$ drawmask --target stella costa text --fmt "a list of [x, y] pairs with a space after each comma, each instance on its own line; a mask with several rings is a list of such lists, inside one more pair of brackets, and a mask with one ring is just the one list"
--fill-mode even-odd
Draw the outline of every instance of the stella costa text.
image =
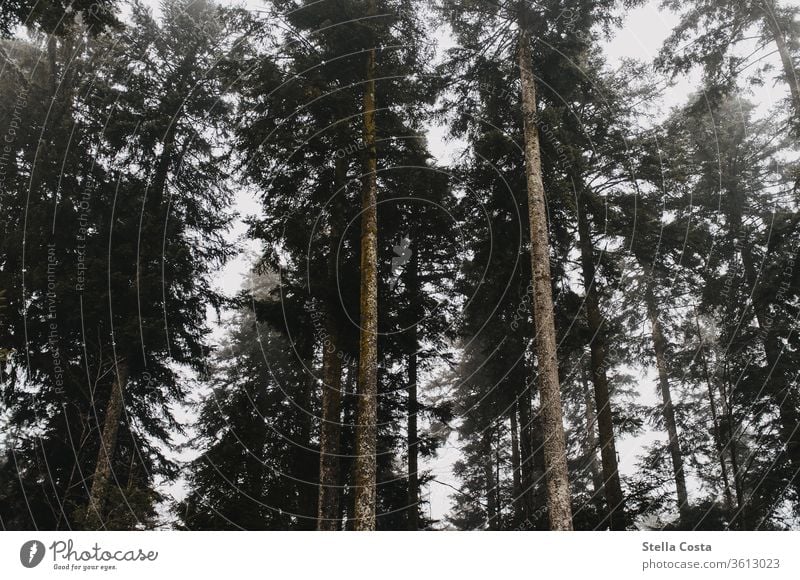
[[642, 551], [652, 551], [663, 552], [671, 551], [694, 552], [698, 551], [709, 552], [713, 550], [710, 544], [694, 544], [686, 542], [681, 542], [676, 545], [676, 544], [664, 541], [659, 543], [643, 542], [642, 545]]

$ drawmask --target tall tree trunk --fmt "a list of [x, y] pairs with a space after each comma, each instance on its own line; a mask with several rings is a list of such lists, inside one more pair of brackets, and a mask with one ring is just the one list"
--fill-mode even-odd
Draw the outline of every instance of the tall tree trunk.
[[579, 193], [578, 224], [583, 280], [585, 291], [586, 314], [590, 336], [590, 345], [591, 375], [594, 388], [604, 484], [603, 488], [609, 514], [609, 525], [612, 530], [624, 530], [626, 526], [626, 517], [624, 511], [624, 499], [621, 487], [613, 427], [613, 419], [607, 375], [606, 343], [605, 339], [604, 320], [600, 310], [594, 262], [594, 253], [587, 213], [588, 205], [586, 200], [587, 192], [582, 189]]
[[520, 452], [517, 413], [517, 402], [511, 407], [509, 415], [510, 422], [511, 444], [512, 474], [514, 505], [513, 503], [514, 523], [515, 527], [519, 525], [525, 520], [525, 513], [521, 480]]
[[86, 515], [86, 528], [91, 529], [100, 529], [103, 525], [103, 518], [109, 483], [112, 471], [112, 463], [116, 450], [119, 426], [123, 405], [123, 390], [128, 378], [128, 372], [127, 363], [118, 361], [115, 365], [116, 375], [107, 404], [103, 427]]
[[647, 281], [645, 301], [650, 320], [660, 389], [663, 404], [662, 412], [668, 435], [668, 445], [671, 457], [679, 512], [682, 520], [686, 521], [690, 513], [688, 495], [682, 455], [675, 414], [668, 377], [667, 364], [667, 344], [662, 330], [657, 308], [650, 281]]
[[787, 44], [785, 36], [776, 18], [776, 3], [772, 0], [765, 0], [764, 13], [763, 21], [770, 32], [777, 48], [778, 53], [780, 57], [786, 78], [786, 81], [789, 86], [795, 121], [800, 121], [800, 80], [797, 69], [794, 66], [792, 55]]
[[[418, 411], [417, 388], [417, 350], [409, 355], [408, 368], [408, 400], [407, 407], [408, 419], [407, 423], [408, 449], [408, 529], [414, 531], [419, 529], [419, 488], [418, 465], [418, 446], [419, 448], [417, 417]], [[417, 349], [416, 328], [414, 328], [414, 348]]]
[[766, 357], [769, 373], [766, 385], [778, 409], [778, 419], [781, 438], [784, 445], [782, 456], [790, 467], [789, 484], [793, 486], [797, 494], [800, 495], [800, 416], [800, 398], [780, 366], [782, 348], [771, 324], [767, 304], [759, 295], [758, 288], [760, 277], [751, 248], [742, 227], [743, 212], [746, 202], [745, 194], [737, 184], [729, 189], [730, 202], [729, 207], [730, 231], [738, 241], [738, 251], [743, 265], [746, 283], [753, 296], [752, 302], [756, 321], [760, 329], [763, 348]]
[[539, 518], [538, 514], [541, 509], [548, 505], [548, 499], [546, 486], [539, 486], [539, 482], [546, 481], [547, 471], [544, 442], [545, 444], [545, 432], [543, 428], [543, 419], [540, 412], [533, 415], [531, 432], [532, 436], [532, 451], [531, 460], [532, 464], [531, 477], [530, 502], [529, 517], [532, 524]]
[[169, 125], [165, 133], [162, 144], [162, 150], [158, 158], [152, 180], [148, 192], [147, 205], [158, 220], [161, 216], [156, 213], [163, 203], [165, 195], [167, 191], [167, 181], [169, 176], [170, 164], [175, 153], [175, 142], [177, 127], [177, 118], [171, 120]]
[[313, 530], [315, 526], [313, 506], [316, 498], [318, 485], [313, 484], [319, 474], [315, 464], [318, 460], [317, 455], [313, 450], [312, 434], [313, 422], [313, 417], [311, 413], [311, 404], [316, 388], [317, 380], [313, 368], [313, 344], [309, 344], [305, 358], [307, 371], [305, 388], [297, 395], [297, 406], [300, 411], [298, 439], [299, 445], [302, 447], [296, 473], [298, 478], [301, 483], [297, 493], [295, 513], [302, 515], [298, 522], [298, 529], [307, 530]]
[[520, 426], [520, 466], [522, 502], [524, 520], [531, 520], [537, 505], [534, 497], [536, 478], [535, 473], [536, 467], [534, 457], [535, 452], [541, 453], [541, 450], [536, 448], [534, 440], [534, 424], [531, 411], [531, 391], [530, 386], [526, 384], [516, 403], [519, 416]]
[[351, 360], [344, 363], [346, 373], [343, 382], [342, 417], [342, 424], [340, 448], [345, 450], [340, 457], [339, 473], [342, 479], [341, 501], [340, 502], [338, 519], [343, 523], [343, 529], [349, 531], [354, 530], [354, 524], [353, 509], [355, 504], [353, 483], [355, 479], [354, 458], [357, 404], [357, 361]]
[[[367, 53], [366, 80], [363, 101], [363, 133], [366, 156], [362, 205], [361, 257], [360, 336], [355, 471], [355, 530], [374, 530], [376, 526], [376, 449], [377, 427], [377, 330], [378, 312], [377, 287], [377, 165], [375, 107], [376, 88], [375, 83], [376, 50], [373, 46]], [[376, 0], [369, 0], [367, 16], [375, 16], [377, 12]]]
[[729, 476], [721, 436], [719, 419], [714, 391], [714, 387], [711, 377], [705, 351], [697, 312], [695, 310], [695, 319], [699, 340], [701, 341], [700, 354], [703, 366], [704, 377], [706, 381], [711, 414], [712, 418], [713, 435], [715, 447], [720, 464], [724, 495], [726, 504], [726, 509], [729, 519], [733, 512], [733, 502]]
[[[322, 411], [320, 437], [320, 478], [318, 501], [317, 530], [339, 530], [341, 521], [339, 507], [341, 489], [340, 477], [341, 401], [342, 362], [340, 350], [338, 325], [335, 313], [338, 306], [337, 282], [336, 278], [337, 254], [336, 250], [341, 232], [341, 204], [334, 200], [331, 209], [331, 218], [327, 266], [326, 315], [326, 331], [328, 342], [323, 344], [323, 366]], [[334, 194], [338, 196], [346, 180], [346, 165], [344, 160], [337, 157], [335, 163]]]
[[581, 365], [581, 378], [584, 394], [586, 430], [585, 447], [585, 452], [589, 459], [588, 467], [590, 471], [593, 487], [593, 499], [598, 498], [603, 491], [602, 478], [601, 470], [598, 462], [597, 455], [598, 442], [597, 437], [597, 421], [594, 406], [594, 401], [590, 387], [585, 365]]
[[766, 306], [762, 300], [755, 296], [759, 278], [750, 249], [746, 244], [742, 244], [741, 255], [749, 288], [754, 292], [753, 305], [757, 322], [761, 332], [764, 353], [765, 353], [769, 372], [767, 384], [778, 409], [779, 432], [784, 446], [782, 456], [789, 466], [789, 485], [793, 486], [796, 492], [800, 497], [800, 398], [792, 384], [786, 377], [781, 365], [782, 348], [772, 326]]
[[500, 442], [499, 429], [496, 433], [495, 449], [494, 456], [495, 461], [494, 465], [495, 469], [495, 485], [494, 489], [495, 495], [495, 500], [497, 508], [496, 523], [495, 529], [503, 529], [502, 504], [502, 497], [500, 484], [501, 480], [500, 471], [501, 471]]
[[557, 351], [551, 281], [548, 231], [543, 182], [541, 172], [541, 157], [537, 126], [536, 91], [524, 3], [522, 3], [519, 27], [518, 52], [521, 86], [521, 97], [524, 120], [525, 153], [530, 229], [533, 284], [533, 312], [536, 329], [536, 340], [542, 420], [544, 431], [544, 451], [547, 470], [548, 508], [551, 530], [572, 530], [571, 496], [568, 475], [563, 417], [558, 370]]
[[484, 456], [484, 466], [485, 490], [487, 501], [487, 525], [488, 529], [493, 531], [499, 529], [498, 522], [499, 507], [496, 493], [497, 483], [495, 480], [494, 457], [492, 446], [492, 436], [491, 432], [488, 428], [483, 434]]
[[731, 518], [730, 525], [733, 528], [737, 519], [739, 520], [738, 527], [742, 530], [746, 530], [747, 507], [744, 500], [744, 488], [738, 463], [738, 459], [736, 443], [734, 439], [734, 421], [733, 412], [731, 407], [729, 391], [725, 386], [729, 384], [727, 375], [720, 380], [721, 392], [721, 398], [723, 406], [723, 414], [722, 429], [724, 445], [729, 449], [730, 459], [737, 505], [737, 513]]

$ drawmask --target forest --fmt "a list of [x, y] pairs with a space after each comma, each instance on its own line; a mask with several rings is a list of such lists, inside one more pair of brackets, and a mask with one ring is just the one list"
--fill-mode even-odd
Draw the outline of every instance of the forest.
[[[800, 4], [792, 0], [266, 0], [4, 0], [0, 13], [0, 530], [799, 530], [800, 521]], [[622, 34], [652, 35], [627, 20], [632, 13], [670, 24], [654, 52], [632, 48], [622, 57], [609, 49]]]

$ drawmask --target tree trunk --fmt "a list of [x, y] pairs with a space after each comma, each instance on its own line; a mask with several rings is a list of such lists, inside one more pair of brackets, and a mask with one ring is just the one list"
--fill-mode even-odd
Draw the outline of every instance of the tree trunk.
[[624, 511], [624, 499], [621, 488], [613, 428], [613, 419], [607, 375], [606, 344], [604, 330], [604, 318], [600, 311], [594, 263], [594, 254], [587, 214], [586, 191], [579, 191], [578, 224], [583, 280], [585, 291], [586, 314], [590, 336], [590, 347], [591, 373], [595, 394], [595, 398], [605, 497], [609, 514], [609, 525], [611, 530], [624, 530], [626, 526], [626, 519]]
[[534, 414], [532, 421], [531, 436], [532, 434], [531, 477], [530, 500], [529, 517], [531, 525], [535, 525], [539, 517], [540, 510], [549, 505], [548, 504], [547, 486], [538, 486], [539, 482], [546, 481], [547, 471], [545, 452], [545, 432], [543, 426], [543, 420], [541, 412]]
[[584, 394], [586, 429], [585, 448], [585, 452], [589, 460], [588, 468], [589, 468], [593, 486], [593, 499], [598, 498], [603, 490], [601, 470], [598, 461], [597, 456], [598, 440], [597, 442], [596, 425], [597, 421], [594, 409], [594, 403], [585, 366], [581, 364], [581, 377]]
[[497, 508], [496, 521], [495, 529], [503, 529], [502, 504], [502, 499], [500, 483], [501, 479], [500, 473], [501, 469], [500, 444], [499, 429], [496, 433], [495, 450], [494, 456], [495, 460], [494, 466], [495, 468], [495, 485], [494, 489], [495, 495], [495, 500]]
[[784, 34], [779, 25], [776, 19], [775, 8], [776, 8], [774, 0], [768, 0], [765, 7], [763, 20], [772, 35], [774, 41], [783, 66], [786, 81], [789, 86], [795, 121], [800, 120], [800, 79], [794, 66], [792, 56], [787, 44]]
[[729, 449], [734, 486], [737, 504], [737, 511], [731, 519], [729, 523], [732, 528], [738, 518], [740, 523], [738, 525], [741, 530], [747, 529], [746, 525], [747, 509], [744, 499], [744, 488], [738, 463], [737, 449], [733, 434], [734, 417], [730, 403], [730, 399], [729, 390], [725, 387], [728, 382], [728, 377], [722, 377], [720, 382], [721, 388], [721, 397], [723, 406], [722, 437], [725, 442], [725, 447]]
[[648, 313], [651, 323], [653, 342], [660, 388], [663, 404], [662, 411], [668, 435], [668, 445], [671, 457], [679, 511], [682, 520], [686, 521], [689, 516], [689, 503], [682, 454], [668, 377], [666, 353], [667, 347], [666, 340], [663, 334], [652, 289], [648, 280], [645, 299]]
[[340, 449], [344, 450], [340, 456], [339, 472], [342, 479], [341, 497], [338, 518], [342, 523], [342, 528], [347, 531], [354, 530], [353, 510], [354, 506], [354, 460], [357, 402], [357, 361], [351, 360], [344, 363], [346, 370], [343, 380], [342, 423]]
[[[331, 531], [339, 529], [341, 521], [339, 518], [340, 482], [341, 400], [342, 363], [339, 343], [338, 325], [335, 314], [338, 300], [336, 273], [338, 240], [341, 234], [341, 204], [334, 201], [331, 208], [331, 218], [327, 266], [326, 315], [326, 331], [328, 342], [323, 344], [323, 366], [322, 411], [320, 437], [320, 478], [318, 501], [317, 529]], [[334, 194], [338, 195], [346, 180], [346, 166], [344, 160], [337, 157], [335, 163]]]
[[723, 481], [723, 492], [725, 497], [726, 509], [729, 519], [733, 513], [733, 502], [728, 469], [725, 459], [724, 448], [721, 438], [720, 426], [713, 386], [705, 352], [703, 349], [703, 339], [701, 334], [699, 321], [695, 310], [695, 320], [698, 333], [698, 337], [701, 342], [701, 346], [700, 355], [702, 360], [704, 376], [706, 381], [713, 426], [713, 435], [715, 447], [720, 464], [721, 474]]
[[539, 378], [539, 389], [544, 432], [544, 451], [547, 470], [547, 489], [550, 526], [554, 530], [572, 530], [571, 498], [566, 457], [566, 449], [559, 379], [550, 268], [549, 244], [544, 190], [541, 172], [541, 161], [537, 126], [536, 91], [526, 19], [523, 12], [520, 21], [520, 27], [518, 52], [521, 84], [521, 96], [524, 120], [525, 154], [531, 243], [531, 254], [533, 281], [533, 312], [536, 329], [536, 341]]
[[177, 127], [177, 118], [171, 120], [169, 125], [165, 133], [162, 145], [162, 150], [159, 156], [148, 192], [147, 205], [157, 218], [161, 218], [157, 214], [157, 210], [162, 206], [167, 189], [167, 182], [169, 174], [170, 166], [174, 152]]
[[[408, 403], [407, 407], [408, 417], [407, 432], [408, 442], [408, 530], [417, 531], [419, 527], [419, 489], [418, 466], [418, 449], [419, 445], [417, 419], [418, 408], [417, 391], [417, 353], [413, 352], [409, 357], [408, 368]], [[414, 329], [414, 347], [416, 350], [416, 329]]]
[[742, 261], [746, 282], [753, 296], [753, 308], [756, 320], [761, 331], [760, 335], [769, 370], [769, 376], [766, 384], [779, 412], [778, 420], [781, 438], [785, 447], [782, 454], [791, 471], [788, 485], [792, 485], [799, 496], [800, 494], [800, 431], [800, 410], [800, 398], [780, 367], [780, 360], [782, 348], [770, 322], [767, 306], [757, 291], [760, 275], [756, 267], [751, 248], [742, 229], [742, 213], [746, 202], [745, 195], [738, 186], [729, 189], [730, 201], [729, 205], [730, 231], [738, 241], [738, 252]]
[[[377, 321], [378, 317], [377, 280], [377, 167], [375, 104], [376, 89], [375, 84], [376, 50], [373, 46], [367, 53], [366, 80], [363, 101], [363, 133], [366, 156], [362, 205], [361, 257], [360, 264], [361, 279], [360, 302], [361, 320], [359, 360], [355, 472], [355, 530], [374, 530], [376, 526], [376, 449], [377, 427]], [[369, 0], [367, 16], [377, 15], [376, 0]]]
[[123, 362], [116, 362], [115, 366], [116, 372], [115, 380], [113, 381], [104, 419], [104, 424], [86, 514], [86, 528], [95, 530], [99, 529], [104, 525], [103, 518], [109, 482], [112, 471], [112, 463], [116, 450], [119, 426], [123, 405], [123, 390], [128, 378], [127, 364]]
[[541, 452], [535, 447], [534, 438], [534, 424], [531, 411], [531, 388], [526, 384], [523, 391], [519, 396], [516, 403], [519, 416], [520, 426], [520, 468], [522, 495], [521, 499], [523, 510], [524, 520], [532, 520], [533, 514], [536, 508], [536, 502], [534, 497], [536, 477], [535, 473], [536, 467], [534, 457], [534, 452]]
[[514, 502], [513, 506], [514, 520], [514, 525], [519, 526], [525, 519], [525, 513], [521, 480], [520, 452], [517, 413], [517, 405], [515, 401], [509, 412], [510, 425], [513, 492]]
[[484, 454], [484, 464], [485, 490], [487, 501], [487, 528], [492, 531], [499, 529], [498, 522], [498, 517], [499, 509], [496, 492], [497, 482], [495, 481], [494, 458], [492, 447], [491, 432], [487, 429], [483, 433]]
[[752, 254], [746, 244], [742, 244], [741, 254], [749, 287], [754, 294], [753, 305], [761, 335], [769, 371], [767, 382], [769, 389], [778, 409], [779, 429], [784, 449], [782, 455], [788, 463], [790, 470], [789, 485], [793, 486], [800, 498], [800, 419], [798, 395], [780, 367], [782, 348], [771, 324], [768, 312], [763, 301], [756, 296], [756, 287], [759, 281], [759, 275], [756, 271]]

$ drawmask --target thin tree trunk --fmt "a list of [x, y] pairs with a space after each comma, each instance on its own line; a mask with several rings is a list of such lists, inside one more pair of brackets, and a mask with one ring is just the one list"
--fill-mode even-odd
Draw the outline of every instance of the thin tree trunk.
[[499, 509], [496, 492], [497, 483], [494, 476], [494, 465], [491, 436], [490, 430], [486, 430], [483, 435], [484, 443], [484, 472], [487, 502], [487, 526], [490, 531], [498, 530], [498, 515]]
[[342, 428], [340, 448], [347, 450], [341, 455], [339, 469], [343, 484], [339, 512], [339, 520], [343, 522], [342, 529], [349, 531], [354, 530], [353, 508], [354, 504], [354, 490], [353, 483], [355, 479], [354, 460], [357, 396], [357, 362], [353, 360], [345, 363], [346, 371], [343, 387], [342, 414]]
[[698, 337], [701, 341], [701, 348], [700, 355], [702, 360], [704, 375], [706, 381], [711, 414], [713, 425], [713, 434], [714, 442], [720, 465], [723, 482], [723, 491], [726, 503], [726, 509], [729, 519], [733, 512], [733, 502], [729, 476], [724, 454], [724, 448], [721, 439], [720, 426], [715, 397], [714, 396], [714, 388], [709, 370], [708, 363], [702, 343], [703, 339], [701, 334], [699, 321], [695, 310], [695, 320], [698, 333]]
[[783, 456], [789, 465], [791, 474], [789, 485], [793, 486], [798, 495], [800, 495], [800, 460], [800, 418], [800, 401], [780, 366], [780, 360], [782, 348], [769, 320], [769, 315], [764, 302], [758, 295], [757, 290], [760, 275], [757, 270], [751, 249], [744, 237], [742, 230], [742, 209], [745, 204], [744, 194], [737, 188], [730, 191], [731, 202], [730, 207], [731, 231], [740, 240], [738, 245], [747, 284], [753, 295], [753, 307], [756, 320], [761, 331], [762, 343], [768, 366], [769, 373], [768, 386], [779, 411], [778, 419], [781, 438], [784, 445]]
[[500, 442], [499, 429], [495, 434], [496, 438], [494, 455], [495, 461], [494, 465], [495, 469], [495, 485], [494, 490], [497, 509], [496, 522], [495, 529], [503, 529], [502, 506], [502, 500], [500, 483], [501, 479], [500, 472], [501, 468], [500, 449]]
[[548, 507], [551, 530], [572, 530], [571, 496], [568, 475], [563, 417], [558, 370], [557, 353], [551, 280], [548, 231], [537, 124], [535, 77], [533, 73], [529, 34], [523, 5], [520, 20], [518, 46], [521, 87], [521, 96], [524, 120], [525, 153], [531, 244], [531, 253], [533, 284], [533, 312], [536, 328], [536, 341], [539, 378], [539, 389], [544, 432], [544, 450], [547, 472]]
[[518, 426], [517, 413], [517, 404], [515, 402], [510, 411], [509, 415], [510, 421], [511, 443], [512, 475], [514, 503], [513, 507], [514, 519], [514, 525], [518, 527], [525, 519], [525, 513], [521, 480], [520, 452]]
[[522, 501], [524, 520], [531, 520], [536, 507], [536, 502], [534, 496], [536, 479], [534, 454], [542, 450], [537, 449], [534, 440], [534, 424], [531, 411], [531, 388], [526, 384], [523, 391], [517, 399], [517, 409], [519, 414], [520, 428], [520, 465], [522, 493]]
[[[361, 319], [357, 414], [355, 473], [355, 530], [374, 530], [376, 526], [376, 449], [377, 427], [377, 326], [378, 312], [377, 289], [377, 169], [375, 102], [376, 89], [375, 84], [376, 50], [373, 46], [367, 53], [366, 82], [363, 100], [363, 132], [366, 157], [362, 205], [361, 258], [360, 264], [361, 278], [361, 294], [360, 301]], [[367, 16], [377, 15], [376, 0], [369, 0]]]
[[585, 365], [581, 365], [581, 377], [584, 394], [585, 414], [586, 425], [585, 452], [589, 458], [589, 466], [593, 487], [593, 498], [599, 497], [603, 490], [601, 469], [598, 462], [597, 453], [598, 443], [596, 431], [596, 415], [594, 409], [594, 402], [586, 370]]
[[647, 309], [651, 324], [653, 342], [656, 359], [656, 365], [659, 378], [659, 384], [663, 403], [662, 412], [668, 435], [668, 445], [671, 457], [679, 511], [682, 520], [687, 521], [690, 513], [688, 495], [682, 455], [675, 414], [668, 377], [666, 353], [667, 347], [666, 340], [663, 334], [652, 289], [648, 281], [645, 299]]
[[[800, 435], [800, 417], [798, 397], [780, 366], [780, 362], [782, 348], [769, 320], [769, 316], [764, 304], [760, 299], [754, 297], [753, 304], [756, 320], [761, 331], [762, 342], [768, 366], [769, 376], [767, 383], [778, 409], [779, 430], [783, 446], [782, 455], [788, 463], [790, 471], [789, 485], [792, 485], [800, 497]], [[741, 253], [749, 288], [754, 292], [759, 279], [750, 250], [743, 243]]]
[[103, 518], [109, 483], [112, 471], [112, 463], [116, 450], [119, 426], [123, 404], [123, 390], [128, 378], [128, 371], [127, 364], [123, 362], [116, 362], [116, 374], [107, 405], [98, 453], [86, 515], [86, 524], [89, 529], [100, 529], [103, 525]]
[[[408, 529], [414, 531], [419, 529], [419, 488], [418, 465], [418, 446], [419, 448], [417, 417], [418, 412], [417, 389], [417, 355], [416, 351], [409, 356], [408, 369], [408, 402], [407, 406], [408, 420], [407, 426], [408, 448]], [[415, 331], [414, 347], [416, 350], [416, 328]]]
[[739, 469], [736, 442], [733, 437], [733, 428], [734, 420], [728, 390], [725, 386], [727, 384], [728, 378], [724, 376], [720, 382], [721, 388], [721, 397], [723, 404], [724, 421], [723, 422], [723, 438], [725, 445], [729, 450], [737, 505], [737, 511], [733, 518], [731, 518], [730, 524], [732, 528], [738, 518], [739, 520], [739, 528], [743, 530], [746, 529], [746, 507], [744, 499], [744, 490]]
[[611, 530], [624, 530], [626, 526], [626, 517], [624, 511], [624, 499], [621, 487], [613, 427], [613, 419], [607, 375], [606, 344], [604, 330], [604, 318], [600, 311], [594, 263], [594, 254], [587, 214], [586, 191], [579, 191], [578, 224], [583, 280], [585, 291], [586, 314], [590, 336], [590, 347], [591, 373], [595, 394], [596, 409], [603, 475], [603, 488], [609, 514], [609, 525]]
[[798, 73], [794, 66], [792, 56], [787, 44], [784, 34], [777, 21], [775, 11], [776, 8], [774, 0], [767, 0], [765, 4], [763, 21], [772, 35], [780, 57], [786, 78], [786, 81], [789, 86], [794, 113], [795, 120], [800, 120], [800, 78], [798, 78]]
[[[341, 204], [336, 201], [332, 204], [332, 211], [327, 262], [326, 331], [328, 342], [323, 344], [323, 366], [322, 411], [320, 437], [320, 478], [318, 501], [317, 530], [333, 531], [340, 529], [339, 506], [341, 489], [340, 484], [341, 398], [342, 364], [339, 348], [339, 333], [335, 313], [338, 297], [335, 290], [338, 286], [336, 280], [337, 251], [336, 249], [341, 231]], [[337, 157], [335, 164], [334, 190], [337, 196], [346, 179], [346, 166], [344, 160]]]

